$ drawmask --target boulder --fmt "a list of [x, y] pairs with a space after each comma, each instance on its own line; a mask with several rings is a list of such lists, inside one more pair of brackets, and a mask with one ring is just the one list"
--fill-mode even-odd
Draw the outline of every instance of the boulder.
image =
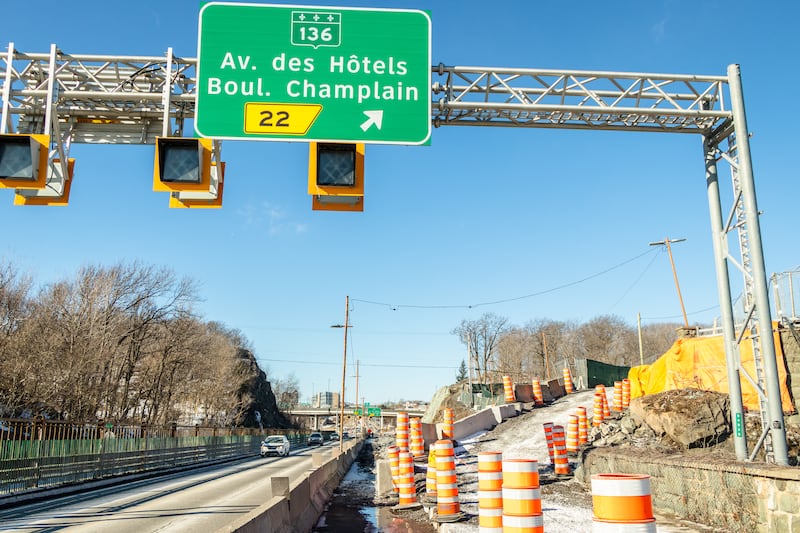
[[632, 399], [630, 405], [630, 414], [638, 424], [645, 424], [661, 437], [665, 436], [686, 448], [704, 447], [716, 444], [727, 438], [730, 433], [730, 405], [728, 395], [716, 392], [691, 389], [680, 389], [654, 394]]

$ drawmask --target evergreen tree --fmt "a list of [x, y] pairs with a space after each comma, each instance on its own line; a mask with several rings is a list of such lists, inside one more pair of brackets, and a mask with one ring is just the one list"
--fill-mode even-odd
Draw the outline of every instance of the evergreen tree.
[[462, 360], [457, 372], [456, 377], [456, 382], [459, 382], [464, 380], [468, 378], [467, 368], [464, 360]]

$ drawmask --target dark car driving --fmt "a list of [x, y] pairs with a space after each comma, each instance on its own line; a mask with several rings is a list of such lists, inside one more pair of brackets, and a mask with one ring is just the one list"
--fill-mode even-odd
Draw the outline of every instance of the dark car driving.
[[324, 441], [322, 434], [318, 432], [314, 432], [309, 435], [307, 443], [309, 447], [315, 445], [319, 446], [323, 445]]

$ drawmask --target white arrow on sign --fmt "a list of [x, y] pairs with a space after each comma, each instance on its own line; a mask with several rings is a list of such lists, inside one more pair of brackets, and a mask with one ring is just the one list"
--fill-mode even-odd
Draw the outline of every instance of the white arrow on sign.
[[371, 111], [364, 111], [364, 114], [369, 118], [360, 125], [361, 129], [366, 132], [374, 124], [380, 131], [382, 124], [383, 110], [373, 110]]

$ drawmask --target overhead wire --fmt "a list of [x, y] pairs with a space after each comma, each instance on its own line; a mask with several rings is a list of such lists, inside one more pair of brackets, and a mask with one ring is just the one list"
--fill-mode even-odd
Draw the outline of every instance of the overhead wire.
[[[421, 368], [432, 369], [456, 369], [458, 365], [435, 365], [413, 364], [400, 364], [378, 363], [369, 363], [359, 362], [360, 366], [376, 367], [383, 368], [408, 368], [417, 369]], [[307, 361], [291, 359], [285, 359], [267, 358], [259, 357], [259, 361], [308, 364], [321, 365], [340, 366], [342, 363], [326, 361], [311, 360]]]
[[624, 291], [620, 297], [611, 307], [612, 309], [616, 307], [627, 295], [639, 282], [654, 263], [658, 256], [659, 255], [654, 255], [653, 257], [640, 274], [628, 288]]
[[410, 304], [395, 304], [370, 300], [354, 298], [349, 299], [353, 302], [356, 302], [387, 307], [393, 310], [397, 310], [401, 308], [424, 309], [470, 309], [512, 302], [531, 298], [547, 294], [583, 283], [613, 271], [634, 261], [650, 253], [654, 253], [658, 250], [653, 248], [648, 248], [646, 251], [631, 258], [623, 261], [613, 266], [580, 279], [536, 292], [519, 296], [471, 304], [442, 304], [432, 305]]

